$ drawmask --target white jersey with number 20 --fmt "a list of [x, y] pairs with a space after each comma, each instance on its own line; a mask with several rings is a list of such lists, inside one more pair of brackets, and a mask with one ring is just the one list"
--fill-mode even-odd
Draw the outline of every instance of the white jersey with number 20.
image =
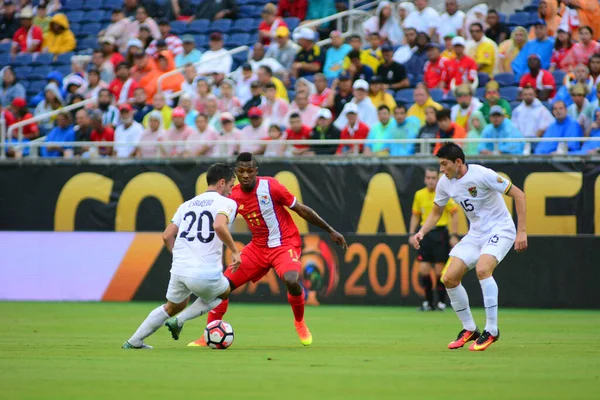
[[468, 172], [459, 179], [448, 179], [445, 175], [441, 177], [437, 185], [434, 203], [440, 207], [444, 207], [450, 198], [454, 199], [463, 209], [470, 222], [469, 235], [484, 236], [493, 230], [516, 231], [514, 222], [505, 204], [502, 194], [507, 194], [512, 187], [512, 183], [499, 175], [495, 171], [477, 164], [468, 164]]
[[206, 192], [182, 204], [176, 212], [171, 222], [179, 227], [173, 250], [173, 260], [171, 273], [179, 276], [198, 279], [215, 279], [220, 277], [223, 271], [222, 258], [223, 244], [214, 231], [213, 224], [218, 214], [226, 215], [230, 224], [235, 217], [237, 207], [236, 202], [214, 192]]

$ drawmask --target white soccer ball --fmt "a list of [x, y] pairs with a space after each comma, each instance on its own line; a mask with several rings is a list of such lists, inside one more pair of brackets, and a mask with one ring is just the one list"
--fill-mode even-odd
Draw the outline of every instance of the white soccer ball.
[[204, 333], [204, 338], [208, 346], [214, 349], [225, 349], [231, 346], [234, 340], [234, 330], [230, 324], [222, 320], [218, 320], [212, 322], [206, 326]]

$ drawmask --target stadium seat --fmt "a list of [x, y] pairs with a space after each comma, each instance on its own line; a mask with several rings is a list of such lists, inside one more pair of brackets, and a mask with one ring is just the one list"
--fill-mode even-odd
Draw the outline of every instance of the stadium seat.
[[86, 12], [81, 21], [84, 22], [95, 23], [99, 23], [99, 22], [104, 20], [104, 12], [100, 10], [93, 10], [95, 11], [90, 11]]
[[76, 37], [78, 35], [80, 31], [80, 26], [82, 26], [78, 23], [70, 23], [70, 29]]
[[33, 61], [32, 64], [35, 65], [47, 65], [51, 64], [54, 56], [52, 54], [46, 53], [38, 53], [33, 57]]
[[232, 57], [235, 63], [236, 62], [240, 64], [240, 65], [248, 61], [248, 51], [244, 51], [234, 54]]
[[89, 23], [81, 26], [80, 33], [83, 34], [90, 36], [94, 36], [95, 37], [102, 28], [100, 24], [98, 23]]
[[235, 33], [231, 35], [230, 34], [226, 42], [225, 43], [225, 47], [229, 47], [233, 48], [246, 45], [248, 42], [250, 38], [250, 34], [246, 33]]
[[30, 85], [30, 81], [26, 80], [23, 80], [19, 82], [24, 88], [26, 92], [27, 91]]
[[490, 79], [488, 74], [479, 72], [478, 75], [478, 79], [479, 83], [478, 85], [479, 87], [483, 87], [488, 83]]
[[33, 68], [29, 74], [28, 79], [35, 80], [41, 80], [45, 79], [48, 74], [53, 70], [50, 66], [38, 66]]
[[538, 5], [533, 5], [533, 4], [525, 7], [524, 10], [526, 12], [532, 13], [533, 12], [537, 13], [538, 9]]
[[294, 17], [287, 17], [289, 18], [284, 18], [284, 20], [288, 27], [290, 31], [291, 32], [292, 32], [299, 26], [300, 22], [300, 21], [298, 18]]
[[500, 89], [500, 93], [501, 97], [509, 101], [516, 101], [518, 97], [519, 93], [519, 88], [514, 86], [509, 86], [511, 87], [501, 87]]
[[507, 18], [506, 14], [499, 12], [498, 14], [499, 18], [499, 22], [504, 22], [502, 23], [506, 22]]
[[69, 0], [65, 2], [64, 3], [61, 8], [61, 12], [75, 11], [82, 10], [84, 5], [84, 1], [82, 0]]
[[78, 40], [77, 47], [78, 51], [84, 50], [93, 49], [97, 47], [98, 46], [98, 42], [96, 37], [94, 36], [88, 36], [80, 40]]
[[58, 55], [58, 56], [55, 62], [55, 64], [62, 65], [66, 65], [70, 66], [71, 64], [71, 57], [75, 54], [72, 52], [68, 52]]
[[12, 58], [9, 53], [0, 53], [0, 64], [1, 66], [5, 66], [11, 64], [12, 64]]
[[249, 0], [247, 3], [247, 4], [264, 7], [267, 3], [272, 2], [269, 0]]
[[31, 65], [33, 61], [33, 57], [32, 54], [26, 54], [20, 53], [22, 54], [17, 54], [13, 61], [12, 60], [12, 65], [17, 66], [27, 66]]
[[241, 5], [239, 8], [238, 17], [241, 18], [253, 18], [254, 6], [248, 5]]
[[198, 48], [201, 47], [206, 47], [208, 43], [208, 39], [206, 35], [194, 35], [195, 40], [197, 49]]
[[123, 0], [102, 0], [102, 3], [101, 8], [105, 10], [111, 11], [116, 8], [121, 8], [123, 4]]
[[69, 20], [69, 23], [72, 24], [76, 23], [79, 24], [83, 19], [85, 15], [85, 12], [78, 10], [74, 11], [69, 11], [65, 13], [65, 14]]
[[10, 52], [10, 51], [12, 44], [13, 43], [10, 42], [6, 43], [0, 43], [0, 53], [6, 53]]
[[54, 69], [55, 70], [59, 72], [64, 76], [62, 77], [66, 76], [72, 72], [71, 66], [69, 65], [61, 65], [63, 66], [59, 66]]
[[229, 33], [229, 30], [232, 24], [232, 20], [228, 19], [219, 19], [221, 20], [216, 20], [210, 23], [208, 27], [208, 32], [211, 32]]
[[430, 89], [430, 94], [432, 98], [435, 102], [439, 102], [444, 100], [444, 90], [435, 88], [436, 89]]
[[190, 33], [188, 27], [187, 23], [184, 21], [171, 21], [170, 24], [171, 29], [171, 33], [175, 35], [181, 35], [185, 33]]
[[17, 66], [19, 67], [15, 67], [14, 71], [16, 76], [18, 80], [23, 80], [27, 79], [33, 69], [29, 66]]
[[96, 1], [84, 1], [82, 6], [81, 9], [85, 11], [90, 11], [99, 10], [100, 7], [99, 6]]
[[403, 89], [396, 91], [395, 98], [395, 99], [397, 103], [400, 103], [405, 104], [410, 103], [414, 101], [413, 96], [413, 89]]
[[529, 18], [529, 13], [523, 12], [517, 12], [511, 15], [510, 16], [508, 22], [510, 25], [517, 26], [523, 26], [527, 25], [530, 19]]
[[288, 90], [288, 97], [291, 103], [295, 98], [296, 92], [293, 90]]
[[210, 24], [210, 21], [206, 19], [198, 19], [200, 20], [195, 20], [190, 23], [185, 27], [185, 31], [192, 34], [205, 34], [208, 32], [208, 28]]
[[43, 90], [47, 84], [46, 81], [32, 81], [29, 86], [27, 92], [28, 90], [28, 96], [30, 92], [33, 96], [34, 96]]
[[515, 86], [517, 84], [515, 75], [511, 73], [500, 73], [494, 76], [494, 80], [496, 80], [501, 87], [511, 86]]
[[562, 85], [564, 82], [564, 80], [566, 73], [560, 70], [556, 70], [552, 73], [554, 78], [557, 85]]
[[513, 110], [520, 105], [521, 102], [517, 101], [512, 101], [511, 100], [510, 105]]
[[480, 87], [476, 89], [475, 95], [478, 99], [483, 100], [484, 100], [485, 96], [485, 89], [484, 87]]
[[257, 26], [254, 25], [254, 19], [250, 18], [242, 18], [235, 21], [234, 22], [229, 30], [230, 32], [235, 33], [247, 33], [257, 27]]

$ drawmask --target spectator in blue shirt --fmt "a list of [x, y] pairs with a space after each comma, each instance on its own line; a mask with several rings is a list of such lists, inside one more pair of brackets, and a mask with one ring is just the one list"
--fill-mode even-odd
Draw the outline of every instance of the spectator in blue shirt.
[[[425, 64], [428, 60], [426, 46], [431, 42], [430, 38], [426, 33], [420, 32], [417, 37], [416, 44], [416, 48], [413, 52], [409, 60], [405, 64], [406, 72], [414, 77], [422, 76], [423, 74]], [[417, 78], [417, 81], [422, 80]]]
[[[558, 101], [553, 104], [552, 112], [557, 122], [550, 125], [542, 136], [544, 138], [559, 138], [582, 137], [584, 136], [582, 128], [576, 120], [568, 116], [566, 104], [562, 101]], [[567, 152], [571, 152], [575, 153], [579, 151], [581, 146], [581, 142], [567, 142], [561, 143], [557, 142], [539, 142], [535, 149], [535, 154], [563, 154]]]
[[[588, 141], [584, 142], [579, 152], [580, 155], [599, 154], [600, 152], [600, 141]], [[593, 123], [591, 126], [591, 130], [588, 137], [600, 138], [600, 107], [596, 107], [593, 113]]]
[[[484, 129], [481, 134], [481, 139], [495, 139], [518, 138], [522, 138], [523, 136], [510, 120], [505, 117], [505, 110], [500, 106], [496, 105], [491, 107], [490, 112], [490, 122]], [[479, 154], [492, 154], [496, 153], [509, 154], [522, 154], [524, 149], [524, 142], [480, 142], [478, 148]]]
[[337, 79], [343, 70], [343, 65], [345, 57], [352, 49], [350, 45], [344, 42], [339, 31], [333, 31], [330, 35], [332, 46], [326, 51], [325, 64], [323, 70], [324, 75], [328, 79]]
[[[50, 131], [46, 137], [46, 142], [75, 142], [75, 134], [70, 113], [66, 112], [63, 112], [57, 115], [56, 120], [57, 126]], [[72, 155], [73, 153], [72, 147], [68, 146], [50, 146], [41, 148], [41, 155], [44, 157], [52, 157], [54, 158], [64, 156]]]
[[191, 35], [187, 34], [182, 36], [182, 40], [183, 46], [184, 51], [176, 56], [175, 59], [176, 69], [184, 66], [187, 64], [193, 64], [199, 61], [201, 56], [202, 56], [202, 52], [196, 49], [195, 38]]
[[548, 36], [548, 30], [545, 20], [540, 19], [535, 22], [535, 39], [529, 41], [521, 50], [516, 58], [512, 62], [511, 66], [517, 82], [519, 82], [521, 76], [528, 71], [528, 59], [531, 54], [536, 54], [540, 57], [542, 69], [549, 70], [552, 53], [554, 48], [554, 38]]
[[[397, 106], [394, 111], [395, 126], [391, 130], [391, 139], [414, 139], [419, 135], [420, 125], [420, 120], [414, 116], [406, 116], [407, 110], [406, 106], [403, 104]], [[390, 156], [407, 156], [415, 153], [415, 143], [400, 143], [390, 145]]]

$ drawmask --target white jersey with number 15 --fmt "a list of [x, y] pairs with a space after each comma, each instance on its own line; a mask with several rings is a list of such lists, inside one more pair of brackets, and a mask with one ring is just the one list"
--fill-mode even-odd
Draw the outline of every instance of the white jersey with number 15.
[[490, 169], [476, 164], [468, 164], [467, 173], [459, 179], [448, 179], [445, 175], [441, 177], [437, 185], [435, 198], [434, 202], [440, 207], [444, 207], [450, 198], [454, 199], [463, 209], [470, 222], [469, 234], [480, 235], [485, 235], [493, 228], [506, 229], [516, 231], [514, 222], [505, 204], [502, 194], [507, 194], [513, 186], [511, 182]]
[[200, 279], [215, 279], [220, 277], [223, 271], [222, 258], [223, 244], [214, 231], [213, 225], [218, 213], [226, 216], [230, 224], [235, 217], [237, 207], [236, 202], [214, 192], [206, 192], [184, 203], [178, 208], [171, 222], [179, 227], [173, 250], [173, 260], [171, 273], [184, 277]]

